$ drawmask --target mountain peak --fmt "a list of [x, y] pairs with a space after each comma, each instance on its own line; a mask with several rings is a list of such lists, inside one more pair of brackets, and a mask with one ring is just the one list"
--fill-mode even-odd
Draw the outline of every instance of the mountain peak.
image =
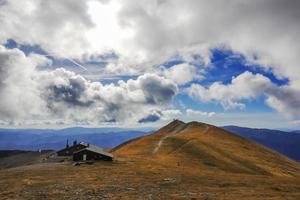
[[173, 121], [166, 125], [166, 126], [173, 125], [181, 125], [186, 123], [178, 119], [174, 119]]
[[[217, 127], [208, 124], [192, 121], [194, 122], [185, 123], [179, 120], [175, 120], [150, 135], [139, 138], [114, 149], [114, 153], [118, 156], [123, 156], [146, 157], [168, 165], [175, 165], [182, 164], [187, 168], [191, 168], [191, 170], [195, 168], [210, 172], [219, 171], [231, 173], [241, 173], [267, 175], [294, 176], [287, 172], [297, 169], [297, 175], [300, 170], [299, 166], [293, 161], [260, 145]], [[287, 166], [292, 166], [288, 171], [286, 168]]]

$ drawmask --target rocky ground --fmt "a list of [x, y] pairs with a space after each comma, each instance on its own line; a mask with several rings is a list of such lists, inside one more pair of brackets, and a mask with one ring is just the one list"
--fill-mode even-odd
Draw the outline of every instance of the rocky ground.
[[45, 200], [50, 199], [56, 200], [65, 199], [79, 200], [108, 199], [201, 199], [205, 200], [222, 199], [259, 199], [263, 200], [272, 199], [300, 199], [300, 179], [297, 178], [277, 177], [262, 175], [256, 175], [219, 173], [203, 172], [196, 170], [185, 169], [184, 166], [166, 166], [151, 160], [134, 160], [123, 158], [113, 162], [98, 162], [91, 165], [84, 165], [74, 166], [71, 162], [59, 163], [43, 163], [15, 168], [0, 170], [0, 199], [7, 200], [16, 199], [20, 200], [33, 199], [41, 199]]

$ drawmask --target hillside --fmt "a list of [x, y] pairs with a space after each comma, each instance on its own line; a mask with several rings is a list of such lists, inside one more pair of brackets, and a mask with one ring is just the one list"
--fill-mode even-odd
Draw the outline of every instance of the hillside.
[[299, 164], [273, 151], [225, 130], [214, 126], [202, 123], [196, 122], [185, 123], [181, 121], [176, 120], [152, 134], [134, 140], [128, 143], [115, 148], [113, 152], [117, 155], [122, 156], [129, 156], [149, 158], [155, 159], [167, 164], [174, 165], [183, 165], [192, 169], [196, 168], [202, 170], [214, 172], [218, 171], [234, 173], [263, 174], [267, 175], [290, 176], [300, 175], [300, 169]]
[[250, 139], [256, 142], [272, 149], [286, 156], [299, 162], [300, 162], [300, 135], [298, 131], [288, 132], [276, 130], [264, 129], [250, 128], [234, 126], [225, 126], [224, 129], [239, 135], [246, 138]]
[[300, 130], [294, 130], [296, 131], [292, 131], [292, 133], [299, 133], [300, 135]]
[[197, 122], [186, 123], [176, 120], [152, 134], [131, 140], [120, 145], [112, 150], [115, 157], [113, 162], [100, 161], [90, 165], [74, 166], [72, 162], [53, 163], [39, 162], [35, 164], [0, 170], [0, 199], [10, 200], [45, 199], [43, 200], [71, 199], [84, 200], [88, 199], [95, 200], [99, 199], [116, 200], [123, 199], [127, 200], [134, 199], [171, 199], [230, 200], [278, 200], [282, 199], [299, 200], [300, 194], [300, 165], [293, 161], [256, 143], [211, 125]]
[[38, 163], [41, 163], [46, 156], [50, 155], [50, 154], [54, 152], [50, 150], [47, 150], [39, 152], [30, 151], [10, 150], [3, 150], [5, 151], [0, 150], [0, 169], [12, 168], [26, 165], [30, 165]]

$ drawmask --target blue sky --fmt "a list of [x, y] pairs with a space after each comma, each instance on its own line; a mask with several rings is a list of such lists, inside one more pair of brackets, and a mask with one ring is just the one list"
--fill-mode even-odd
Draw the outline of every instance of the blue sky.
[[[254, 65], [249, 64], [242, 55], [233, 53], [232, 51], [225, 49], [213, 49], [212, 52], [211, 62], [208, 68], [205, 73], [205, 79], [201, 80], [196, 80], [189, 83], [190, 84], [194, 83], [198, 83], [206, 87], [210, 85], [215, 82], [220, 82], [225, 85], [231, 83], [232, 77], [236, 77], [246, 71], [249, 71], [255, 74], [261, 74], [268, 78], [275, 84], [279, 86], [288, 84], [288, 79], [277, 79], [272, 72], [264, 71], [260, 66]], [[241, 101], [247, 105], [244, 110], [231, 110], [226, 112], [245, 112], [243, 113], [252, 112], [274, 112], [274, 110], [269, 107], [265, 104], [265, 97], [262, 95], [255, 99]], [[205, 111], [224, 112], [222, 106], [211, 103], [202, 104], [204, 103], [194, 101], [186, 95], [179, 95], [178, 100], [183, 102], [191, 108], [195, 109], [199, 109]], [[190, 85], [186, 85], [187, 88]], [[179, 63], [178, 61], [174, 64]]]

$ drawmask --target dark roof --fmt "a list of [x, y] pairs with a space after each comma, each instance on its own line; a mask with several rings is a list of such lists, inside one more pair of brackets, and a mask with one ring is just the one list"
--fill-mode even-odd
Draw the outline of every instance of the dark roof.
[[89, 146], [89, 144], [84, 142], [81, 142], [77, 144], [72, 146], [67, 147], [63, 149], [56, 151], [58, 152], [56, 153], [61, 152], [72, 149], [74, 146], [78, 146], [81, 145], [87, 147]]
[[104, 151], [103, 148], [98, 147], [94, 145], [89, 144], [89, 146], [87, 146], [87, 147], [73, 153], [75, 154], [82, 151], [86, 150], [94, 152], [100, 154], [113, 158], [113, 155], [109, 153]]

